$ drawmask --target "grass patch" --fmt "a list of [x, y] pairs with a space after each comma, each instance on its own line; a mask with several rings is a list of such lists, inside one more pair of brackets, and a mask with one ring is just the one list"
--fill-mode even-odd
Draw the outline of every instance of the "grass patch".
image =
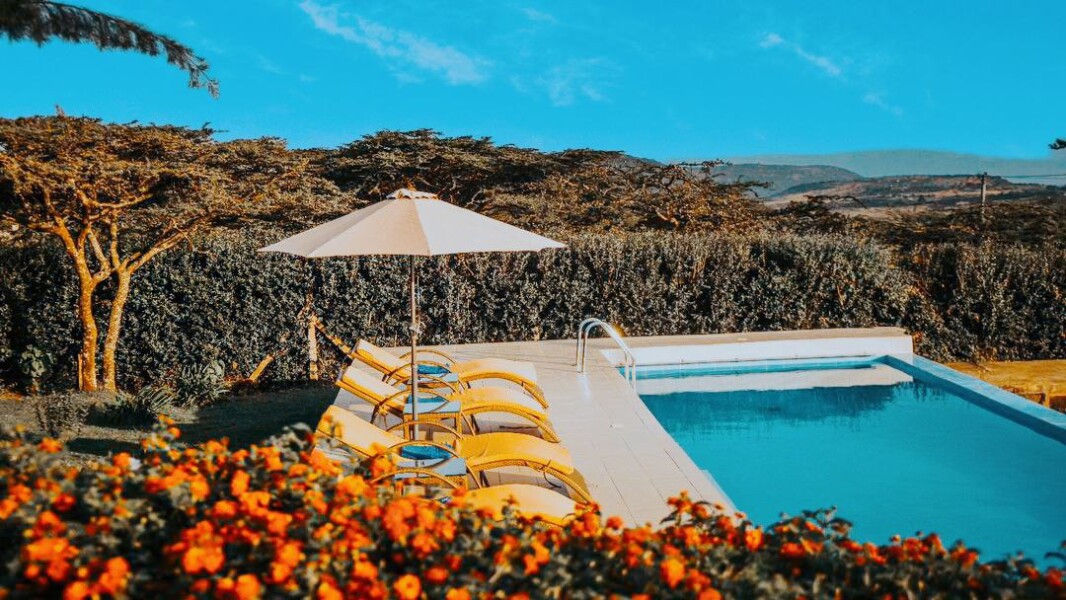
[[[212, 405], [198, 410], [176, 408], [171, 415], [182, 430], [182, 441], [191, 444], [198, 444], [210, 439], [229, 438], [233, 449], [247, 447], [280, 432], [287, 426], [299, 423], [304, 423], [314, 426], [336, 395], [336, 387], [330, 382], [313, 382], [294, 387], [284, 386], [267, 387], [234, 394]], [[139, 451], [139, 441], [147, 434], [144, 429], [120, 425], [107, 425], [91, 420], [81, 428], [78, 435], [65, 443], [64, 458], [77, 464], [95, 460], [113, 453]], [[41, 434], [34, 412], [34, 398], [0, 398], [0, 426], [24, 426], [31, 432]]]

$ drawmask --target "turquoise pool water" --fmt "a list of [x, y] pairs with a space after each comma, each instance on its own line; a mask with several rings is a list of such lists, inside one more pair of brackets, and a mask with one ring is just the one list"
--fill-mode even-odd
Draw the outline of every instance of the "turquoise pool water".
[[[1020, 551], [1045, 565], [1044, 553], [1057, 550], [1066, 533], [1066, 445], [939, 388], [903, 377], [900, 383], [765, 391], [713, 391], [719, 377], [733, 377], [728, 386], [736, 390], [739, 376], [750, 379], [750, 388], [758, 388], [766, 370], [748, 368], [709, 378], [706, 371], [692, 370], [669, 374], [669, 385], [645, 379], [638, 383], [638, 391], [651, 412], [700, 467], [710, 472], [738, 508], [748, 513], [755, 522], [771, 523], [782, 513], [796, 514], [805, 509], [838, 506], [838, 515], [854, 523], [853, 538], [885, 543], [893, 534], [909, 535], [919, 531], [940, 533], [946, 544], [960, 538], [989, 560]], [[837, 375], [861, 382], [863, 364], [847, 364]], [[805, 367], [792, 373], [776, 373], [775, 386], [791, 377], [812, 377]]]

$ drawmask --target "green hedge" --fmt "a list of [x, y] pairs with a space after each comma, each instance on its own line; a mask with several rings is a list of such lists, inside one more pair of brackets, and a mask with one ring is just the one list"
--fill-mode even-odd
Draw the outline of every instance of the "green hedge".
[[[1066, 249], [932, 244], [901, 257], [878, 243], [837, 236], [656, 235], [576, 237], [568, 250], [537, 254], [485, 255], [424, 260], [420, 272], [425, 344], [569, 337], [582, 317], [599, 316], [621, 325], [629, 335], [677, 334], [887, 325], [902, 326], [918, 335], [918, 351], [937, 359], [1000, 358], [1009, 359], [1066, 358]], [[378, 258], [305, 261], [286, 256], [257, 254], [255, 249], [272, 239], [255, 234], [252, 239], [213, 238], [160, 257], [136, 275], [120, 344], [121, 383], [129, 388], [165, 377], [180, 365], [222, 359], [230, 374], [247, 375], [268, 352], [286, 351], [268, 371], [275, 380], [306, 377], [306, 334], [297, 316], [311, 291], [316, 312], [331, 331], [349, 341], [363, 336], [388, 345], [406, 339], [407, 275], [405, 259]], [[53, 364], [46, 382], [49, 387], [70, 386], [78, 343], [72, 275], [58, 247], [46, 245], [25, 248], [0, 248], [0, 349], [0, 376], [9, 382], [19, 380], [17, 356], [31, 345], [43, 350]]]

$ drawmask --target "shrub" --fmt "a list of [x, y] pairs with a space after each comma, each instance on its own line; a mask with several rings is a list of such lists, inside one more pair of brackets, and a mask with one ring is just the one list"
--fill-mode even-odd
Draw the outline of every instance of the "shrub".
[[976, 551], [959, 544], [947, 549], [935, 534], [878, 545], [851, 540], [848, 523], [823, 510], [784, 519], [764, 529], [682, 495], [670, 501], [673, 512], [659, 528], [626, 526], [615, 518], [603, 520], [594, 506], [576, 509], [576, 517], [566, 528], [549, 528], [506, 511], [502, 522], [465, 507], [460, 492], [448, 503], [406, 494], [391, 484], [374, 484], [372, 477], [387, 475], [388, 463], [380, 459], [343, 469], [310, 448], [310, 430], [300, 427], [263, 445], [233, 452], [217, 441], [174, 453], [175, 429], [161, 431], [144, 441], [145, 455], [137, 468], [127, 453], [72, 471], [53, 455], [61, 446], [48, 438], [36, 446], [20, 435], [0, 443], [0, 596], [234, 597], [350, 597], [439, 598], [506, 597], [515, 594], [543, 597], [653, 596], [666, 598], [773, 597], [1006, 597], [1053, 598], [1063, 596], [1061, 569], [1040, 570], [1023, 558], [981, 563]]
[[40, 382], [45, 376], [48, 370], [48, 357], [41, 349], [35, 346], [28, 346], [19, 356], [18, 364], [19, 370], [28, 384], [28, 388], [31, 393], [38, 393]]
[[228, 390], [224, 380], [225, 374], [224, 368], [221, 362], [216, 360], [201, 364], [184, 365], [181, 369], [175, 383], [174, 397], [180, 405], [191, 407], [201, 407], [214, 403], [224, 396]]
[[65, 393], [39, 397], [35, 400], [34, 409], [39, 427], [48, 436], [59, 439], [66, 437], [76, 437], [80, 432], [90, 411], [90, 404], [85, 401], [81, 394], [73, 393]]
[[[424, 344], [567, 338], [586, 316], [599, 316], [622, 326], [631, 335], [660, 335], [836, 327], [901, 326], [916, 335], [918, 351], [936, 360], [977, 358], [993, 354], [1002, 359], [1066, 358], [1066, 269], [1066, 248], [992, 245], [936, 244], [900, 252], [853, 235], [631, 235], [572, 236], [569, 249], [535, 254], [473, 255], [424, 260], [420, 269]], [[127, 308], [118, 354], [120, 386], [134, 390], [186, 365], [203, 365], [205, 357], [222, 357], [226, 373], [248, 375], [267, 354], [275, 356], [266, 377], [288, 381], [306, 377], [308, 360], [305, 330], [308, 301], [329, 330], [349, 342], [363, 336], [387, 344], [402, 344], [407, 338], [406, 262], [386, 257], [305, 261], [286, 256], [256, 254], [255, 249], [277, 238], [277, 234], [253, 233], [238, 239], [216, 237], [202, 240], [193, 250], [173, 250], [139, 270]], [[0, 307], [0, 319], [11, 319], [0, 331], [18, 354], [31, 344], [43, 350], [51, 365], [43, 386], [71, 386], [74, 381], [79, 327], [71, 311], [76, 296], [71, 272], [46, 266], [59, 248], [41, 246], [0, 248]], [[320, 344], [325, 374], [344, 358]], [[0, 375], [18, 373], [10, 361], [0, 365]]]
[[175, 403], [175, 392], [167, 386], [157, 384], [144, 387], [135, 394], [124, 392], [118, 392], [111, 401], [103, 405], [101, 409], [103, 419], [107, 424], [122, 425], [151, 425], [157, 421], [159, 417], [168, 413]]

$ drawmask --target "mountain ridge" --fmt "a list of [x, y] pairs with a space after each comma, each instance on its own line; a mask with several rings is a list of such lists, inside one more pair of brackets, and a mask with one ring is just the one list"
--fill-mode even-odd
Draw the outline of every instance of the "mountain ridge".
[[822, 154], [765, 154], [727, 157], [727, 161], [734, 164], [749, 164], [805, 167], [822, 166], [841, 168], [865, 177], [908, 176], [915, 175], [971, 175], [984, 172], [1009, 179], [1020, 178], [1032, 183], [1042, 183], [1050, 185], [1066, 185], [1066, 177], [1043, 177], [1039, 176], [1066, 174], [1066, 151], [1050, 152], [1045, 158], [1010, 158], [978, 155], [948, 151], [916, 149], [896, 149], [892, 150], [871, 150]]

